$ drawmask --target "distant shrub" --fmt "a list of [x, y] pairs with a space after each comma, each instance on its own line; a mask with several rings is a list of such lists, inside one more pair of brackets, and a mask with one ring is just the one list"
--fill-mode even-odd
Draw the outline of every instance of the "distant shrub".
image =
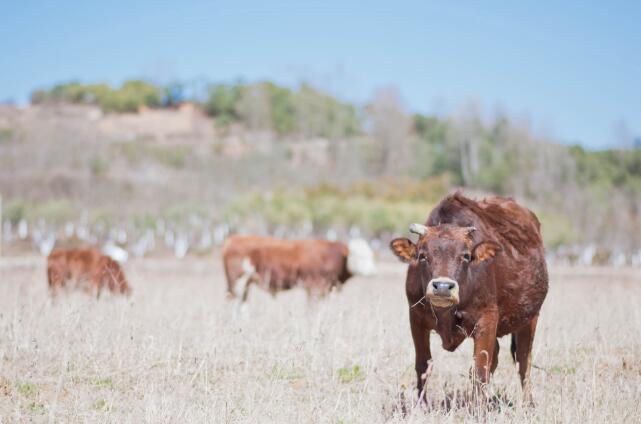
[[102, 176], [106, 174], [109, 168], [109, 164], [107, 160], [101, 156], [97, 155], [90, 158], [89, 164], [91, 172], [94, 176]]
[[292, 91], [288, 88], [280, 87], [271, 83], [267, 83], [268, 94], [271, 107], [271, 113], [272, 129], [279, 134], [288, 134], [294, 132], [296, 128], [296, 113]]
[[109, 409], [109, 405], [105, 399], [99, 399], [92, 405], [93, 409], [97, 411], [108, 411]]
[[345, 103], [306, 84], [302, 84], [298, 90], [292, 93], [293, 112], [296, 122], [296, 128], [303, 136], [314, 137], [337, 138], [352, 136], [360, 132], [361, 124], [356, 110], [353, 105]]
[[105, 387], [109, 388], [113, 387], [113, 382], [112, 378], [108, 377], [106, 378], [98, 378], [93, 380], [92, 383], [95, 387]]
[[322, 189], [305, 192], [292, 192], [284, 190], [278, 190], [268, 195], [256, 194], [244, 195], [236, 198], [226, 207], [225, 216], [235, 222], [260, 216], [271, 229], [280, 226], [292, 227], [306, 223], [311, 223], [316, 231], [322, 231], [331, 228], [344, 228], [355, 226], [368, 233], [376, 235], [392, 232], [405, 231], [411, 222], [424, 222], [431, 204], [424, 202], [392, 201], [384, 199], [342, 194], [342, 193]]
[[181, 169], [185, 166], [189, 152], [188, 148], [180, 147], [170, 147], [150, 146], [149, 151], [156, 159], [166, 165], [176, 169]]
[[23, 382], [18, 384], [18, 392], [27, 397], [32, 397], [36, 396], [39, 392], [39, 388], [38, 387], [35, 383], [27, 382]]
[[136, 112], [141, 106], [156, 107], [161, 106], [162, 95], [161, 90], [157, 87], [144, 81], [138, 80], [134, 80], [125, 82], [120, 89], [113, 91], [103, 99], [99, 103], [103, 110], [107, 112]]
[[90, 223], [94, 226], [98, 226], [111, 227], [115, 221], [113, 214], [104, 210], [100, 209], [94, 209], [90, 215]]
[[188, 159], [192, 152], [188, 147], [182, 146], [165, 146], [141, 140], [137, 141], [128, 142], [120, 144], [120, 152], [127, 160], [130, 164], [135, 165], [146, 160], [154, 160], [172, 168], [181, 169], [185, 167]]
[[544, 241], [547, 248], [554, 249], [564, 246], [571, 245], [575, 243], [583, 241], [574, 231], [569, 217], [563, 215], [546, 212], [540, 212], [536, 214], [541, 222], [541, 228]]
[[19, 200], [13, 200], [5, 206], [4, 215], [4, 219], [8, 219], [12, 224], [16, 224], [23, 219], [27, 219], [26, 218], [28, 207], [25, 201]]
[[209, 115], [215, 117], [219, 125], [228, 125], [234, 122], [243, 122], [253, 129], [271, 130], [280, 135], [297, 134], [308, 137], [320, 137], [333, 138], [351, 136], [361, 132], [361, 123], [356, 109], [353, 105], [343, 102], [304, 83], [296, 91], [267, 81], [253, 84], [216, 84], [210, 87], [204, 106]]
[[18, 199], [11, 202], [7, 205], [4, 211], [4, 217], [15, 225], [23, 219], [30, 221], [34, 221], [41, 219], [50, 224], [61, 224], [73, 217], [73, 209], [70, 203], [65, 200], [60, 200], [40, 202], [36, 203], [28, 202]]
[[[241, 122], [253, 129], [271, 130], [280, 135], [295, 134], [306, 137], [340, 138], [353, 136], [362, 132], [362, 124], [356, 107], [333, 96], [316, 89], [307, 84], [303, 84], [296, 89], [280, 86], [271, 82], [260, 82], [252, 84], [234, 83], [228, 84], [220, 83], [209, 86], [206, 93], [194, 94], [198, 99], [204, 97], [203, 107], [208, 115], [215, 118], [218, 125], [226, 127], [235, 122]], [[104, 112], [131, 113], [138, 111], [140, 107], [173, 107], [185, 101], [185, 85], [176, 81], [163, 86], [155, 85], [143, 80], [132, 80], [124, 82], [118, 89], [105, 84], [85, 84], [75, 81], [58, 84], [48, 89], [39, 89], [32, 92], [30, 101], [35, 104], [57, 102], [98, 105]]]
[[310, 217], [312, 225], [317, 229], [327, 229], [335, 225], [345, 225], [345, 210], [343, 200], [335, 196], [312, 196], [308, 195], [308, 205], [310, 212]]
[[236, 104], [240, 98], [241, 88], [237, 84], [231, 85], [217, 84], [209, 88], [209, 93], [204, 105], [206, 113], [211, 116], [216, 118], [219, 124], [224, 125], [228, 125], [239, 118], [236, 109]]
[[193, 217], [201, 218], [209, 216], [209, 212], [206, 206], [201, 203], [188, 203], [183, 202], [175, 204], [164, 212], [163, 217], [169, 221], [174, 223], [183, 224], [188, 222], [190, 218], [195, 218]]
[[122, 153], [130, 164], [137, 164], [144, 157], [146, 148], [144, 143], [135, 141], [120, 143], [120, 148]]
[[41, 414], [45, 411], [45, 407], [43, 403], [39, 402], [31, 401], [28, 405], [29, 410], [35, 413]]
[[133, 214], [133, 222], [135, 227], [139, 229], [143, 229], [154, 228], [156, 224], [156, 217], [152, 214], [148, 212], [144, 212], [140, 213]]
[[31, 96], [32, 103], [62, 102], [86, 104], [91, 104], [99, 106], [106, 112], [136, 112], [141, 106], [156, 107], [162, 105], [163, 95], [161, 88], [142, 80], [132, 80], [124, 82], [121, 87], [114, 89], [105, 84], [93, 84], [85, 85], [78, 82], [71, 82], [56, 85], [50, 89], [42, 89], [34, 91]]
[[350, 367], [343, 367], [338, 369], [337, 372], [340, 381], [345, 384], [364, 380], [365, 374], [361, 367], [357, 364]]
[[0, 144], [2, 144], [8, 142], [12, 140], [14, 136], [14, 131], [10, 128], [0, 128]]
[[41, 218], [47, 223], [56, 224], [61, 224], [72, 219], [74, 214], [72, 205], [67, 200], [55, 200], [34, 205], [31, 210], [30, 217], [34, 221]]

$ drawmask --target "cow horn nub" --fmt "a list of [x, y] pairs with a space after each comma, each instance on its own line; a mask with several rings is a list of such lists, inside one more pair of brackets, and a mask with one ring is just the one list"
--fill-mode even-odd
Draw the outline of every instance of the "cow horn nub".
[[409, 231], [416, 234], [421, 235], [425, 235], [427, 232], [428, 228], [424, 225], [416, 223], [412, 223], [409, 228]]

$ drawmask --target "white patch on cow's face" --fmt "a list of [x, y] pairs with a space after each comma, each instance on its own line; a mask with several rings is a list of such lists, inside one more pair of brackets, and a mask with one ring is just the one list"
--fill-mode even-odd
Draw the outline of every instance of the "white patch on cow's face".
[[[460, 300], [459, 297], [459, 286], [458, 282], [448, 277], [439, 277], [431, 279], [428, 284], [425, 293], [426, 298], [428, 299], [433, 306], [441, 308], [447, 308], [458, 304]], [[438, 291], [435, 286], [435, 283], [449, 284], [451, 288], [450, 288], [443, 293], [437, 293]]]
[[348, 248], [347, 268], [350, 273], [354, 275], [359, 275], [368, 276], [376, 273], [376, 267], [374, 261], [373, 251], [365, 240], [361, 239], [353, 239], [349, 241]]
[[242, 264], [242, 268], [244, 273], [247, 274], [251, 274], [255, 272], [255, 268], [250, 259], [248, 258], [244, 258]]

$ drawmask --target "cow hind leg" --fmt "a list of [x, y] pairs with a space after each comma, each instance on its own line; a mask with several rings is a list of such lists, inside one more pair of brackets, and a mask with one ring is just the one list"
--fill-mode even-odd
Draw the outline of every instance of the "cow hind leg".
[[254, 278], [255, 278], [256, 270], [248, 257], [242, 260], [242, 274], [234, 282], [232, 292], [233, 296], [236, 300], [235, 311], [242, 316], [247, 317], [249, 311], [246, 303], [248, 296], [249, 288]]
[[523, 399], [525, 404], [533, 405], [531, 389], [530, 375], [532, 359], [532, 348], [538, 316], [537, 316], [528, 324], [517, 332], [513, 334], [513, 356], [518, 364], [519, 374], [523, 390]]
[[254, 267], [249, 258], [245, 258], [242, 263], [242, 268], [243, 274], [237, 279], [235, 283], [234, 292], [235, 296], [241, 299], [241, 302], [246, 302], [247, 300], [250, 283], [256, 271], [255, 267]]
[[236, 280], [233, 275], [237, 272], [236, 267], [232, 268], [235, 264], [234, 265], [234, 260], [229, 258], [224, 258], [224, 267], [225, 275], [227, 282], [227, 299], [231, 299], [235, 298], [235, 284]]
[[517, 361], [516, 356], [516, 336], [517, 335], [513, 334], [511, 336], [511, 344], [510, 349], [512, 358], [514, 363], [516, 364]]
[[490, 372], [492, 374], [494, 373], [498, 365], [498, 358], [500, 346], [499, 345], [498, 339], [496, 339], [495, 344], [492, 362]]

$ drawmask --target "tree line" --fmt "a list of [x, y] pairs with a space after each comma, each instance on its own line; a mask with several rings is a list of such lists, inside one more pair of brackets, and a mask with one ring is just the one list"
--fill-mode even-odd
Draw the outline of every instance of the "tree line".
[[498, 114], [489, 120], [477, 106], [469, 105], [448, 116], [432, 116], [411, 113], [404, 105], [398, 92], [393, 89], [378, 90], [366, 105], [356, 106], [306, 84], [291, 88], [268, 82], [245, 83], [241, 82], [211, 84], [201, 93], [186, 95], [185, 85], [178, 83], [162, 86], [135, 79], [115, 88], [104, 84], [83, 84], [72, 82], [33, 92], [32, 103], [65, 102], [97, 105], [107, 112], [135, 112], [142, 106], [167, 109], [188, 100], [199, 103], [205, 112], [221, 127], [237, 124], [254, 131], [270, 131], [280, 137], [301, 140], [322, 137], [336, 143], [355, 143], [365, 140], [365, 148], [353, 150], [365, 165], [364, 178], [409, 178], [420, 182], [437, 178], [449, 187], [464, 187], [478, 191], [514, 196], [526, 200], [544, 214], [554, 214], [561, 217], [551, 244], [598, 241], [625, 251], [641, 248], [636, 236], [641, 230], [641, 152], [639, 139], [608, 150], [592, 151], [577, 145], [565, 145], [550, 137], [535, 135], [528, 125], [505, 114]]
[[62, 102], [79, 104], [98, 105], [104, 112], [127, 113], [137, 112], [142, 105], [150, 108], [173, 107], [185, 101], [199, 102], [207, 114], [215, 119], [219, 125], [224, 126], [234, 123], [242, 123], [252, 130], [269, 130], [281, 135], [296, 135], [312, 137], [340, 138], [353, 136], [361, 131], [361, 121], [356, 107], [305, 84], [300, 85], [297, 89], [292, 89], [269, 82], [247, 83], [223, 83], [213, 84], [205, 88], [206, 93], [193, 93], [187, 97], [185, 84], [173, 83], [166, 85], [158, 85], [142, 80], [130, 80], [115, 88], [105, 84], [84, 84], [73, 82], [58, 84], [48, 89], [38, 89], [31, 94], [31, 102], [36, 104]]

